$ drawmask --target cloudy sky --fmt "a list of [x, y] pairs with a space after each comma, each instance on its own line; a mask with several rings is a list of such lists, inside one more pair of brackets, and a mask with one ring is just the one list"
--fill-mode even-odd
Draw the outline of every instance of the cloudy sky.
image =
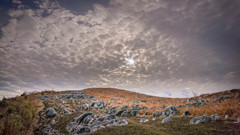
[[197, 1], [189, 0], [79, 0], [0, 0], [0, 97], [5, 96], [9, 97], [18, 95], [25, 91], [80, 89], [94, 87], [115, 87], [157, 96], [180, 97], [192, 96], [194, 92], [198, 94], [213, 92], [235, 88], [240, 88], [240, 0], [201, 0]]

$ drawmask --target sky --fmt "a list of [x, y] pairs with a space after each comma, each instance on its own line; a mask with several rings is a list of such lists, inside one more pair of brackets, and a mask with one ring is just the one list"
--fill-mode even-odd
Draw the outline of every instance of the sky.
[[0, 99], [4, 96], [9, 97], [19, 95], [25, 91], [29, 92], [47, 90], [77, 90], [95, 87], [110, 87], [128, 90], [163, 97], [186, 97], [193, 96], [193, 93], [198, 94], [217, 92], [240, 87], [240, 0], [201, 0], [197, 1], [189, 0], [0, 0]]

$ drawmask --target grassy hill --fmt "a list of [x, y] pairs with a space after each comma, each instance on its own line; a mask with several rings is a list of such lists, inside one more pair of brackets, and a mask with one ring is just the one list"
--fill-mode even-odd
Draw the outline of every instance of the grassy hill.
[[[71, 122], [75, 122], [77, 118], [86, 112], [94, 113], [94, 121], [96, 119], [95, 116], [99, 116], [99, 119], [106, 116], [110, 116], [105, 111], [114, 108], [116, 112], [121, 112], [121, 109], [125, 107], [124, 113], [136, 107], [139, 108], [136, 116], [132, 116], [122, 117], [122, 115], [117, 118], [119, 121], [126, 120], [128, 124], [120, 126], [105, 126], [91, 134], [110, 134], [163, 134], [222, 134], [240, 134], [240, 123], [236, 122], [240, 114], [240, 90], [238, 89], [209, 94], [204, 94], [199, 96], [188, 98], [171, 98], [157, 97], [129, 91], [111, 88], [93, 88], [76, 91], [45, 91], [37, 93], [27, 94], [13, 98], [7, 99], [3, 99], [0, 103], [0, 134], [7, 135], [12, 135], [51, 134], [63, 134], [67, 135], [73, 133], [73, 131], [69, 132], [67, 128]], [[168, 106], [175, 106], [179, 110], [177, 114], [170, 116], [172, 121], [166, 123], [162, 123], [164, 116], [159, 117], [152, 121], [152, 118], [155, 111], [164, 112]], [[207, 122], [193, 125], [189, 123], [193, 117], [203, 115], [212, 115], [217, 113], [221, 120]], [[49, 108], [53, 108], [56, 112], [56, 116], [50, 117], [46, 116]], [[92, 102], [99, 102], [106, 104], [101, 108], [95, 108], [95, 106], [91, 106]], [[182, 117], [182, 114], [187, 110], [192, 114], [186, 117]], [[148, 122], [139, 122], [143, 118], [148, 119]], [[88, 110], [84, 109], [84, 105], [88, 104]], [[86, 125], [79, 125], [84, 127]]]

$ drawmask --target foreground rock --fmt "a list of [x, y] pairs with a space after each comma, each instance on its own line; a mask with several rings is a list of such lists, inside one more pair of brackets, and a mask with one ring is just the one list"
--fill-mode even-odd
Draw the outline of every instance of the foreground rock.
[[92, 113], [93, 112], [87, 112], [85, 113], [84, 113], [78, 117], [77, 116], [74, 120], [74, 122], [70, 122], [66, 128], [67, 128], [67, 131], [73, 135], [78, 134], [89, 134], [94, 132], [100, 129], [111, 126], [123, 126], [128, 124], [129, 123], [125, 120], [120, 121], [117, 117], [116, 115], [104, 115], [101, 117]]
[[201, 115], [203, 116], [198, 116], [193, 118], [190, 120], [190, 124], [197, 124], [201, 123], [210, 122], [211, 120], [211, 118], [210, 117], [206, 115]]
[[167, 123], [171, 121], [173, 121], [171, 117], [167, 117], [165, 118], [160, 122], [163, 123]]

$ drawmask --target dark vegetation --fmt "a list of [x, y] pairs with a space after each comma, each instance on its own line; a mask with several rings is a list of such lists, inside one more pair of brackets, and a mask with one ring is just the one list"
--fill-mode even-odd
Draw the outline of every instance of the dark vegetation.
[[31, 95], [31, 96], [24, 95], [19, 97], [8, 99], [3, 99], [0, 103], [0, 133], [1, 135], [16, 134], [28, 134], [29, 132], [30, 127], [34, 125], [33, 124], [34, 118], [38, 117], [36, 112], [38, 107], [35, 96]]

